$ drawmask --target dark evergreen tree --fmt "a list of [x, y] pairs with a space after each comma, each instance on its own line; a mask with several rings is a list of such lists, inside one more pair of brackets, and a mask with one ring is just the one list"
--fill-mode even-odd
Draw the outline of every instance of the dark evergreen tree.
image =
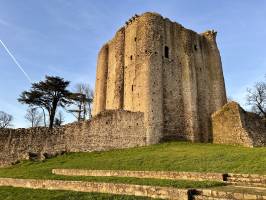
[[58, 107], [59, 106], [64, 108], [67, 105], [71, 103], [71, 100], [69, 100], [71, 93], [67, 88], [70, 83], [69, 81], [65, 81], [63, 78], [56, 76], [46, 76], [44, 81], [41, 81], [37, 83], [33, 83], [30, 90], [22, 92], [18, 101], [24, 104], [27, 104], [31, 106], [37, 106], [46, 109], [49, 115], [49, 128], [52, 129], [53, 127], [56, 111]]

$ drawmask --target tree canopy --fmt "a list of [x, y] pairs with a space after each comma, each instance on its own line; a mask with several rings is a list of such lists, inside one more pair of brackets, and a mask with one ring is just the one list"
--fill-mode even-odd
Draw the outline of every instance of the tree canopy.
[[46, 76], [44, 81], [36, 82], [38, 83], [33, 83], [30, 90], [28, 91], [23, 91], [19, 98], [18, 97], [18, 101], [24, 104], [27, 104], [31, 106], [35, 106], [40, 107], [46, 109], [49, 115], [49, 128], [53, 128], [56, 111], [58, 106], [63, 107], [63, 108], [67, 105], [71, 103], [70, 96], [73, 94], [66, 88], [69, 86], [70, 82], [63, 79], [63, 78], [56, 76]]

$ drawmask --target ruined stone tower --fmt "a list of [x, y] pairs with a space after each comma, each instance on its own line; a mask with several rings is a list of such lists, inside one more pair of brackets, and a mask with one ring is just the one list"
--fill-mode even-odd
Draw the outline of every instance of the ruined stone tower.
[[157, 14], [153, 13], [145, 13], [140, 16], [135, 16], [128, 21], [116, 34], [114, 38], [104, 45], [99, 52], [97, 68], [97, 74], [95, 92], [94, 109], [93, 114], [96, 115], [102, 111], [107, 110], [116, 110], [120, 109], [135, 112], [143, 112], [146, 130], [147, 144], [152, 144], [164, 140], [174, 139], [207, 142], [212, 140], [211, 114], [221, 108], [226, 102], [226, 95], [220, 55], [216, 42], [216, 32], [210, 31], [200, 34], [185, 28], [181, 25]]

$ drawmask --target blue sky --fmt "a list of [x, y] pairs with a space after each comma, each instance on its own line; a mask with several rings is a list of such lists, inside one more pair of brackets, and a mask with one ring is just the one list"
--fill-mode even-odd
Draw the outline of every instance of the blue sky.
[[[246, 87], [251, 86], [254, 82], [262, 80], [266, 71], [266, 0], [223, 0], [219, 1], [209, 0], [173, 0], [77, 0], [0, 0], [0, 38], [7, 46], [33, 81], [40, 81], [46, 74], [62, 76], [73, 84], [80, 82], [87, 82], [94, 88], [96, 64], [98, 50], [105, 42], [113, 37], [117, 29], [122, 26], [131, 16], [148, 11], [153, 11], [180, 23], [184, 26], [200, 33], [212, 28], [218, 31], [217, 41], [222, 58], [227, 94], [245, 106], [245, 97]], [[26, 107], [16, 101], [22, 91], [30, 88], [30, 83], [14, 63], [1, 45], [0, 47], [0, 109], [13, 115], [15, 127], [24, 127], [29, 126], [24, 118]], [[66, 116], [67, 121], [73, 120], [70, 116]]]

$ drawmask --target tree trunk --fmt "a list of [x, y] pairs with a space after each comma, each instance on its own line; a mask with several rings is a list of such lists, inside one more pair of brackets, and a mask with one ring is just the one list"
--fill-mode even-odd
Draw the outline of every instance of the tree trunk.
[[78, 107], [78, 121], [81, 121], [81, 104], [79, 104]]
[[87, 120], [86, 119], [87, 111], [86, 107], [86, 103], [84, 101], [83, 103], [83, 121]]
[[52, 110], [51, 108], [50, 118], [49, 129], [52, 129], [54, 124], [55, 114], [56, 114], [57, 104], [59, 102], [55, 101], [52, 103]]
[[89, 109], [88, 108], [89, 115], [90, 120], [92, 117], [91, 107], [91, 103], [90, 102], [88, 103]]
[[259, 103], [257, 106], [261, 113], [264, 117], [265, 119], [266, 117], [266, 112], [264, 112], [263, 105], [262, 107]]

